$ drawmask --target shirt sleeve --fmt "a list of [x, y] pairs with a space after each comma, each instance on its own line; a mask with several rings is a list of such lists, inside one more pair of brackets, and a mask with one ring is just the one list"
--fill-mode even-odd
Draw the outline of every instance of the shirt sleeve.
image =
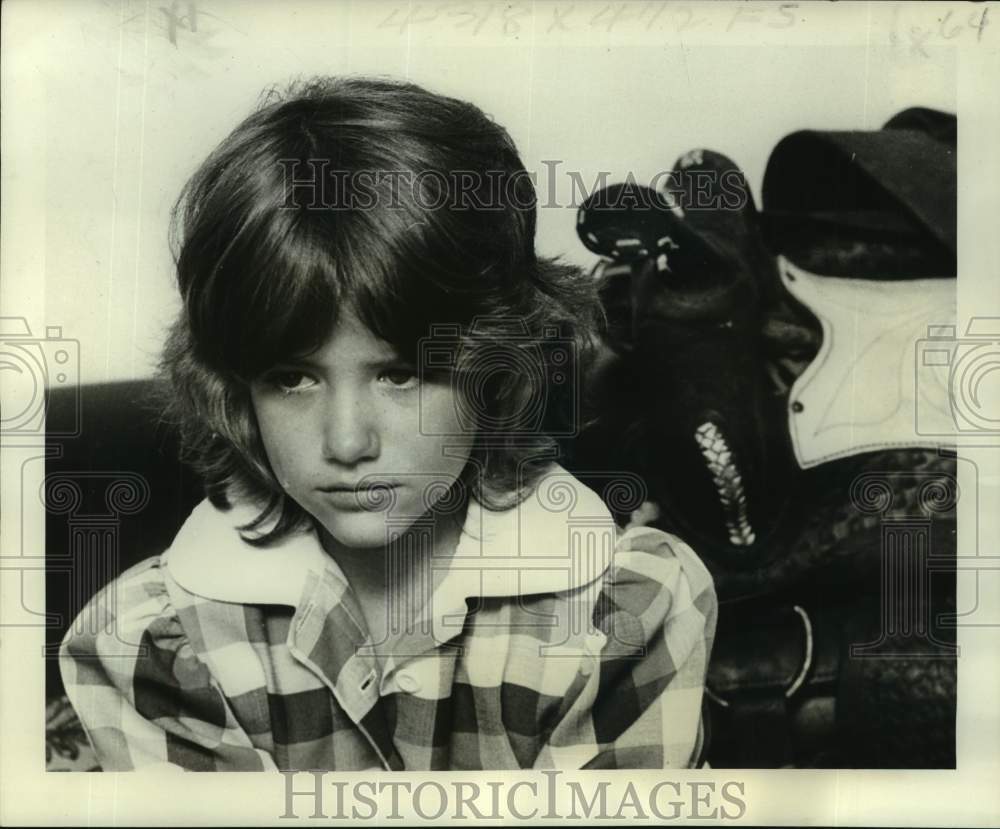
[[132, 567], [94, 596], [74, 622], [61, 645], [59, 661], [65, 689], [105, 771], [128, 771], [154, 767], [201, 771], [233, 771], [275, 769], [269, 753], [256, 749], [235, 718], [222, 691], [194, 651], [168, 596], [158, 557]]
[[593, 609], [591, 630], [587, 635], [579, 669], [559, 717], [536, 761], [535, 768], [681, 768], [699, 765], [703, 760], [703, 725], [701, 717], [704, 685], [717, 619], [717, 600], [710, 574], [691, 548], [674, 536], [652, 528], [640, 527], [622, 534]]

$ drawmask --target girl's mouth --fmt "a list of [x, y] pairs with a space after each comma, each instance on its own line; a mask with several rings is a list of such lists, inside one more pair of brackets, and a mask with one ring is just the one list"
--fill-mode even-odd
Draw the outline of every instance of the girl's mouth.
[[399, 484], [393, 483], [377, 483], [360, 485], [331, 485], [317, 488], [326, 502], [340, 509], [352, 511], [381, 511], [389, 508], [395, 500], [395, 490], [399, 489]]
[[376, 490], [389, 490], [397, 488], [400, 484], [387, 482], [375, 482], [377, 483], [354, 484], [334, 484], [318, 487], [321, 492], [340, 492], [361, 493]]

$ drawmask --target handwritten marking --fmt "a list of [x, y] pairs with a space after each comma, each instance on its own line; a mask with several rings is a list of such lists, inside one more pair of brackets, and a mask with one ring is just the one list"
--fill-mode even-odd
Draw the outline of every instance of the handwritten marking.
[[559, 6], [552, 7], [552, 19], [546, 32], [547, 34], [552, 32], [557, 28], [561, 31], [572, 31], [566, 24], [566, 19], [575, 11], [575, 6], [570, 6], [561, 11]]
[[[376, 28], [393, 30], [402, 35], [412, 27], [436, 24], [478, 35], [490, 24], [506, 37], [518, 37], [525, 29], [527, 23], [537, 12], [544, 34], [579, 31], [582, 27], [610, 34], [628, 29], [649, 32], [666, 28], [679, 32], [711, 24], [710, 18], [697, 16], [694, 6], [652, 1], [605, 3], [592, 12], [575, 3], [566, 4], [490, 3], [452, 3], [399, 5], [390, 7], [387, 14], [376, 24]], [[777, 29], [787, 28], [798, 22], [793, 10], [799, 7], [799, 3], [783, 3], [772, 6], [737, 7], [725, 30], [729, 31], [738, 26], [762, 25]]]
[[[986, 7], [981, 9], [974, 9], [965, 16], [953, 9], [946, 11], [943, 16], [934, 18], [934, 25], [920, 25], [912, 24], [905, 28], [905, 42], [909, 47], [910, 54], [922, 57], [931, 57], [925, 46], [932, 46], [941, 41], [954, 41], [959, 38], [967, 36], [967, 32], [974, 31], [976, 43], [982, 42], [985, 31], [990, 22], [988, 15], [991, 8]], [[894, 11], [892, 26], [889, 33], [889, 41], [894, 46], [904, 44], [904, 38], [900, 36], [900, 10], [898, 6]]]
[[166, 16], [167, 34], [170, 43], [177, 48], [177, 34], [179, 29], [185, 29], [193, 33], [197, 33], [197, 22], [198, 10], [195, 0], [188, 0], [185, 4], [187, 8], [186, 14], [179, 14], [180, 0], [173, 0], [169, 8], [162, 6], [158, 9]]
[[455, 28], [462, 29], [472, 25], [472, 35], [478, 35], [488, 19], [492, 16], [493, 6], [489, 4], [477, 7], [470, 3], [468, 6], [459, 7], [458, 10], [449, 10], [449, 14], [456, 14], [464, 19], [454, 24]]

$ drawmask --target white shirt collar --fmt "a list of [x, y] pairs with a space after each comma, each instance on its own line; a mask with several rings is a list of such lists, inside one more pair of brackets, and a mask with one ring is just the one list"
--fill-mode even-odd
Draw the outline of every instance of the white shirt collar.
[[[454, 596], [512, 596], [569, 590], [596, 581], [610, 564], [616, 536], [615, 521], [599, 496], [561, 467], [555, 466], [539, 482], [531, 494], [517, 506], [501, 511], [488, 510], [474, 499], [470, 500], [462, 535], [452, 558], [441, 563], [447, 572], [442, 589]], [[255, 507], [243, 503], [223, 512], [206, 500], [197, 506], [181, 528], [163, 560], [173, 580], [189, 592], [213, 600], [249, 604], [281, 604], [296, 607], [310, 578], [331, 569], [347, 582], [335, 561], [324, 551], [314, 530], [297, 531], [271, 547], [255, 547], [242, 540], [237, 528], [257, 517]]]

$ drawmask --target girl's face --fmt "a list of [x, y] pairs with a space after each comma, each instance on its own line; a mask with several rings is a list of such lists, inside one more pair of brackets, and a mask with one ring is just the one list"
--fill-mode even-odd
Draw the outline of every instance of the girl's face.
[[275, 366], [251, 384], [251, 396], [263, 442], [272, 469], [284, 490], [340, 543], [353, 549], [386, 545], [388, 519], [395, 534], [403, 530], [446, 493], [465, 468], [470, 454], [473, 435], [462, 435], [456, 396], [448, 379], [418, 381], [416, 367], [401, 361], [391, 346], [373, 335], [355, 316], [344, 311], [328, 341], [310, 355]]

